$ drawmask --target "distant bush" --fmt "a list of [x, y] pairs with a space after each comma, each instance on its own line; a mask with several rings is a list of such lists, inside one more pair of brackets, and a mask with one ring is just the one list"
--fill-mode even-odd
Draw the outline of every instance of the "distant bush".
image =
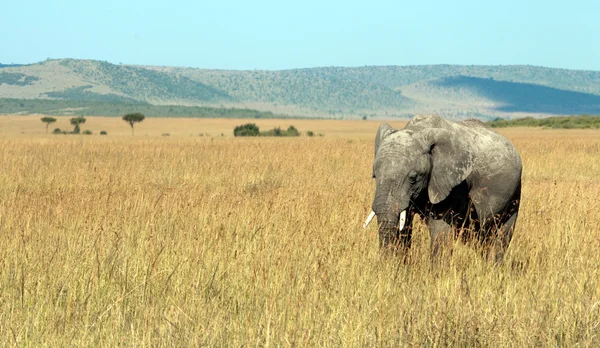
[[292, 125], [287, 128], [289, 129], [283, 131], [280, 127], [276, 127], [270, 130], [264, 132], [260, 132], [259, 135], [262, 136], [274, 136], [279, 137], [296, 136], [300, 136], [300, 132]]
[[170, 136], [170, 133], [162, 133], [162, 136]]
[[292, 125], [290, 125], [287, 130], [287, 136], [300, 136], [300, 132]]
[[234, 129], [234, 136], [258, 136], [259, 134], [259, 127], [257, 126], [253, 123], [248, 123], [243, 125], [237, 126]]
[[272, 129], [264, 132], [260, 132], [259, 135], [262, 136], [282, 136], [283, 133], [282, 132], [280, 127], [276, 127]]
[[93, 134], [91, 130], [86, 130], [84, 131], [80, 134], [87, 135], [91, 135]]
[[103, 131], [100, 132], [100, 135], [107, 135], [107, 132], [103, 130]]
[[52, 133], [53, 134], [65, 134], [67, 133], [63, 131], [59, 128], [55, 128]]
[[307, 136], [312, 137], [314, 136], [314, 132], [312, 131], [307, 131]]
[[262, 132], [259, 129], [259, 127], [252, 123], [245, 124], [235, 127], [234, 132], [234, 136], [273, 136], [277, 137], [294, 136], [300, 136], [301, 133], [291, 124], [286, 130], [282, 130], [280, 127], [276, 127], [270, 130]]

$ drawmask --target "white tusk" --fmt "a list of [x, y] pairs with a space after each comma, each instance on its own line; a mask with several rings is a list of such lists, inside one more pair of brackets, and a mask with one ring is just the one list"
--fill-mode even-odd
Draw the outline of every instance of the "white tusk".
[[363, 223], [363, 228], [366, 228], [372, 220], [374, 218], [375, 214], [374, 210], [373, 212], [372, 210], [371, 212], [368, 216], [364, 224]]
[[406, 219], [406, 210], [405, 210], [401, 212], [399, 222], [399, 230], [401, 231], [404, 227]]

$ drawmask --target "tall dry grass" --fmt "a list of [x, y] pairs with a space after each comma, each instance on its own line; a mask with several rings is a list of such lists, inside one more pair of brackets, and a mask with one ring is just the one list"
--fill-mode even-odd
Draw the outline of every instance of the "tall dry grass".
[[0, 138], [0, 341], [21, 346], [71, 346], [75, 345], [126, 346], [397, 346], [401, 345], [520, 346], [600, 346], [600, 132], [513, 130], [506, 133], [520, 149], [524, 163], [522, 208], [515, 235], [504, 264], [496, 267], [484, 261], [474, 249], [458, 244], [449, 261], [432, 270], [429, 260], [429, 237], [422, 225], [417, 230], [409, 264], [379, 254], [375, 225], [363, 231], [360, 226], [369, 210], [374, 188], [371, 177], [372, 137], [272, 139], [87, 137], [81, 136], [24, 136]]

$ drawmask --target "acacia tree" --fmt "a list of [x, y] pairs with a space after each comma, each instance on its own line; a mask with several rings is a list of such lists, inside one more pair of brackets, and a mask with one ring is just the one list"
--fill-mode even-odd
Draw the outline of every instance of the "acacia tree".
[[142, 122], [145, 118], [145, 116], [141, 113], [131, 113], [123, 116], [122, 119], [127, 122], [131, 126], [132, 132], [132, 137], [134, 134], [134, 124]]
[[46, 133], [48, 133], [48, 128], [51, 123], [55, 123], [56, 122], [56, 118], [52, 117], [44, 117], [40, 120], [44, 123], [46, 123]]
[[70, 123], [75, 126], [74, 127], [73, 133], [75, 134], [79, 134], [80, 133], [80, 129], [79, 125], [85, 123], [86, 121], [85, 117], [79, 116], [80, 117], [75, 117], [70, 119]]

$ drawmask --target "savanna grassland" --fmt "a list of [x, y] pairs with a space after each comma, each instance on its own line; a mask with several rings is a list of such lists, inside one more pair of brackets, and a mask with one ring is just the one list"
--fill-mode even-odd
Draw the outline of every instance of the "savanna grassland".
[[[433, 268], [429, 260], [429, 233], [419, 223], [408, 263], [379, 253], [375, 223], [365, 230], [360, 227], [369, 211], [375, 185], [371, 178], [373, 139], [378, 123], [361, 121], [279, 121], [282, 128], [292, 123], [301, 131], [325, 132], [325, 137], [233, 139], [234, 121], [145, 119], [133, 138], [127, 125], [119, 119], [90, 119], [82, 129], [107, 129], [109, 136], [45, 135], [40, 119], [1, 117], [0, 121], [0, 342], [20, 346], [407, 346], [600, 346], [600, 130], [500, 129], [517, 145], [524, 163], [522, 204], [517, 229], [504, 263], [497, 267], [484, 260], [473, 247], [456, 244], [452, 257]], [[259, 120], [260, 127], [269, 128], [274, 120]], [[164, 132], [181, 135], [162, 138]]]

